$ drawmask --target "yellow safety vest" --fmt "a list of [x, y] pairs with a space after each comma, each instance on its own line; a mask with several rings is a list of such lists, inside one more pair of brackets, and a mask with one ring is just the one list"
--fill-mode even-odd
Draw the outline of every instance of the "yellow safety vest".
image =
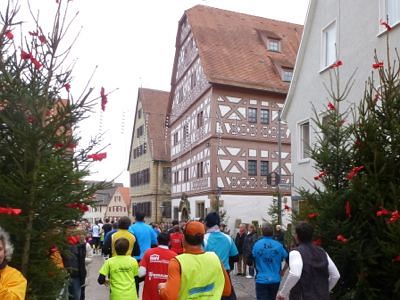
[[117, 255], [116, 251], [115, 250], [115, 242], [120, 238], [124, 238], [128, 240], [129, 242], [129, 247], [127, 251], [126, 255], [131, 255], [133, 250], [134, 244], [136, 241], [135, 237], [132, 233], [127, 230], [123, 229], [119, 229], [118, 231], [113, 234], [112, 233], [111, 240], [112, 257]]
[[179, 261], [181, 269], [181, 285], [179, 293], [179, 300], [199, 299], [204, 300], [220, 300], [223, 292], [225, 281], [221, 263], [217, 255], [213, 252], [206, 252], [202, 254], [188, 254], [184, 253], [175, 257]]

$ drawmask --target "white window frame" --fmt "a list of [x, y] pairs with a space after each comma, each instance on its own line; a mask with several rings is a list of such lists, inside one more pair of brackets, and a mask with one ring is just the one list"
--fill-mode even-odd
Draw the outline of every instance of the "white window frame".
[[281, 45], [280, 39], [272, 38], [268, 38], [267, 41], [267, 48], [269, 51], [276, 52], [281, 52]]
[[309, 129], [308, 137], [309, 141], [309, 147], [311, 150], [311, 120], [309, 119], [305, 119], [303, 120], [298, 122], [297, 125], [297, 133], [298, 155], [298, 162], [301, 163], [305, 163], [310, 162], [310, 157], [304, 157], [303, 133], [302, 126], [308, 123]]
[[[337, 59], [336, 54], [337, 56], [338, 42], [337, 36], [338, 28], [337, 23], [336, 18], [321, 30], [321, 46], [322, 44], [321, 51], [321, 71], [323, 71], [330, 67]], [[335, 37], [333, 45], [328, 45], [327, 38], [327, 33], [332, 31], [333, 27], [334, 28], [334, 32], [330, 33]], [[327, 57], [332, 55], [332, 54], [328, 54], [328, 50], [333, 51], [333, 55], [330, 59]]]
[[282, 68], [282, 80], [286, 82], [291, 82], [291, 81], [293, 77], [293, 69], [287, 68]]
[[[392, 27], [396, 26], [396, 25], [400, 24], [400, 1], [398, 0], [379, 0], [379, 15], [380, 19], [377, 23], [379, 27], [379, 34], [381, 34], [387, 31], [385, 27], [380, 24], [380, 21], [388, 22], [388, 24]], [[393, 9], [395, 13], [392, 12]], [[397, 9], [397, 14], [396, 12]]]

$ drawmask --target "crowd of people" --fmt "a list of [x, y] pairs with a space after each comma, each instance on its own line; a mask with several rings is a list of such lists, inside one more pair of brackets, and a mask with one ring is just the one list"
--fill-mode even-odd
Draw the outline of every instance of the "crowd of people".
[[[325, 251], [312, 243], [313, 227], [308, 223], [299, 223], [295, 229], [296, 247], [289, 252], [284, 243], [284, 234], [280, 224], [274, 228], [268, 223], [259, 228], [251, 224], [240, 224], [237, 234], [233, 237], [227, 234], [218, 214], [214, 212], [208, 214], [204, 220], [183, 222], [173, 221], [169, 227], [151, 226], [145, 223], [144, 214], [136, 213], [134, 224], [129, 217], [123, 217], [111, 224], [107, 218], [104, 224], [99, 220], [91, 226], [86, 222], [66, 222], [68, 254], [60, 253], [57, 248], [51, 249], [51, 257], [58, 266], [68, 271], [69, 280], [58, 299], [85, 300], [85, 283], [88, 265], [94, 255], [104, 255], [104, 263], [98, 271], [98, 284], [109, 286], [110, 300], [139, 299], [139, 283], [144, 281], [142, 300], [211, 299], [237, 299], [231, 280], [232, 272], [236, 268], [236, 276], [244, 276], [255, 279], [255, 292], [258, 300], [311, 299], [329, 299], [329, 292], [336, 284], [340, 276], [336, 266]], [[12, 256], [12, 246], [6, 232], [0, 228], [0, 299], [24, 299], [27, 282], [19, 271], [7, 265]], [[288, 271], [285, 280], [281, 282], [284, 271]]]

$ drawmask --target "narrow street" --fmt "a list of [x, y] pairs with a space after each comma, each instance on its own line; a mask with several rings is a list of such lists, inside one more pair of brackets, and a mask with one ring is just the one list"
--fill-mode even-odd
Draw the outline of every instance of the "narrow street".
[[[98, 271], [103, 263], [104, 259], [101, 255], [93, 256], [93, 261], [88, 267], [88, 272], [86, 292], [86, 300], [109, 300], [108, 288], [104, 286], [97, 283]], [[235, 289], [238, 300], [252, 300], [256, 299], [255, 294], [254, 279], [248, 279], [244, 277], [232, 275], [232, 282]]]

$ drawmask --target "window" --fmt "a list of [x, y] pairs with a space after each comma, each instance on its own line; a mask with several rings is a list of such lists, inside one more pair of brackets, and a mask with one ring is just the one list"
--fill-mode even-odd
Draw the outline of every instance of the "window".
[[270, 51], [276, 52], [280, 52], [280, 40], [276, 39], [268, 38], [267, 50], [268, 49]]
[[263, 176], [267, 176], [269, 173], [269, 162], [267, 161], [261, 161], [260, 166], [260, 175]]
[[260, 112], [260, 120], [262, 124], [269, 124], [269, 109], [261, 109]]
[[197, 115], [197, 120], [196, 118], [197, 122], [196, 122], [197, 124], [197, 128], [201, 128], [204, 124], [203, 111], [199, 112]]
[[248, 160], [248, 175], [251, 176], [256, 176], [257, 174], [257, 161], [255, 160]]
[[191, 89], [194, 89], [196, 86], [196, 72], [193, 72], [191, 75], [190, 83]]
[[175, 147], [178, 143], [178, 132], [175, 132], [173, 136], [173, 144]]
[[183, 100], [183, 89], [181, 88], [178, 93], [178, 104], [182, 102]]
[[183, 128], [183, 142], [185, 145], [188, 141], [189, 143], [189, 124], [185, 124]]
[[199, 162], [198, 164], [197, 162], [197, 178], [202, 178], [203, 176], [203, 162]]
[[257, 108], [248, 108], [248, 122], [253, 123], [257, 123]]
[[306, 159], [310, 157], [310, 126], [309, 121], [307, 121], [299, 125], [300, 133], [300, 141], [299, 146], [300, 144], [300, 159]]
[[162, 207], [161, 214], [162, 212], [162, 217], [165, 218], [171, 218], [171, 201], [163, 201], [162, 204], [161, 209]]
[[144, 213], [146, 217], [151, 217], [151, 202], [144, 202], [140, 203], [134, 203], [132, 206], [132, 214], [134, 215], [138, 212]]
[[174, 172], [174, 184], [178, 184], [179, 182], [179, 171], [175, 171], [177, 172]]
[[134, 173], [131, 174], [130, 181], [132, 187], [135, 186], [137, 186], [147, 184], [150, 182], [150, 170], [148, 167], [147, 169]]
[[174, 220], [178, 220], [179, 218], [179, 207], [174, 206], [173, 211], [173, 218]]
[[400, 20], [400, 4], [399, 0], [385, 0], [385, 16], [382, 16], [381, 19], [386, 21], [387, 20], [388, 20], [388, 24], [392, 26], [399, 22]]
[[290, 82], [292, 80], [293, 74], [293, 70], [291, 69], [283, 69], [282, 76], [282, 80], [286, 82]]
[[144, 127], [143, 125], [137, 128], [137, 132], [136, 136], [139, 137], [141, 137], [143, 135]]
[[324, 68], [331, 65], [332, 64], [336, 61], [336, 22], [333, 22], [324, 29], [323, 30], [322, 36], [323, 40], [322, 45], [323, 49], [322, 50], [322, 67]]
[[200, 218], [204, 219], [205, 217], [205, 203], [203, 202], [197, 202], [196, 205], [196, 218]]
[[163, 167], [163, 182], [167, 184], [170, 184], [171, 182], [171, 168], [169, 167]]
[[137, 113], [138, 119], [141, 119], [142, 115], [142, 109], [139, 109]]
[[184, 171], [184, 179], [183, 180], [184, 182], [188, 182], [189, 180], [189, 168], [185, 168]]

